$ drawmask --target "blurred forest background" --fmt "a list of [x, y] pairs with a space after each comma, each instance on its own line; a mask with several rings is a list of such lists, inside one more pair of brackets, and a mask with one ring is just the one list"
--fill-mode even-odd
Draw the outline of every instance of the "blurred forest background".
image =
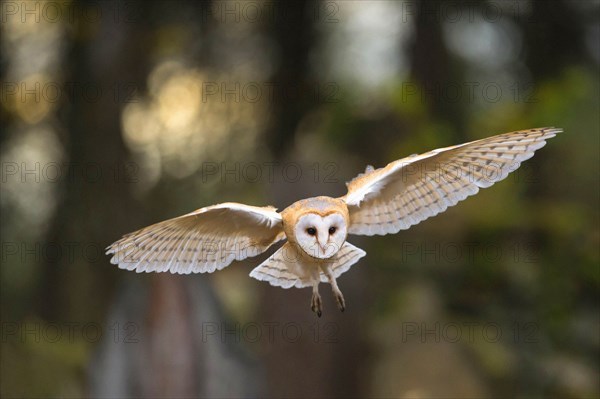
[[[599, 1], [392, 1], [199, 2], [141, 1], [2, 1], [0, 77], [2, 81], [1, 296], [1, 397], [416, 397], [598, 397], [600, 340], [599, 118], [600, 8]], [[267, 256], [236, 263], [213, 275], [134, 274], [111, 265], [103, 249], [126, 232], [215, 203], [229, 201], [282, 208], [308, 195], [344, 195], [344, 184], [370, 164], [379, 166], [408, 155], [513, 130], [554, 125], [565, 130], [506, 180], [438, 216], [393, 236], [349, 239], [369, 254], [338, 280], [347, 302], [346, 313], [339, 313], [327, 287], [323, 286], [324, 314], [319, 320], [309, 310], [310, 290], [285, 290], [248, 278], [249, 271]]]

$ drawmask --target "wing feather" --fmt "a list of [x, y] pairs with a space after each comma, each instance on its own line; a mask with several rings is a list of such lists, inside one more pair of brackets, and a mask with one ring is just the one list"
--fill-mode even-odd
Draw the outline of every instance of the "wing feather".
[[240, 260], [257, 255], [267, 250], [270, 246], [284, 238], [281, 215], [272, 207], [257, 207], [234, 203], [224, 203], [199, 209], [188, 214], [152, 225], [128, 234], [108, 247], [107, 254], [112, 254], [111, 263], [116, 264], [123, 269], [141, 272], [168, 272], [181, 274], [211, 272], [222, 269], [235, 260]]
[[349, 233], [363, 235], [381, 235], [398, 232], [437, 214], [478, 192], [480, 188], [486, 188], [503, 179], [519, 167], [522, 162], [532, 157], [534, 152], [546, 144], [546, 140], [553, 137], [563, 130], [550, 127], [511, 132], [459, 145], [438, 149], [419, 155], [415, 155], [390, 163], [386, 167], [374, 170], [369, 169], [348, 183], [348, 193], [342, 198], [348, 206], [350, 215], [350, 226]]
[[300, 276], [293, 272], [298, 267], [294, 263], [298, 261], [289, 256], [286, 248], [290, 243], [288, 242], [261, 264], [251, 271], [250, 276], [260, 281], [265, 281], [274, 286], [279, 286], [286, 289], [294, 287], [299, 288], [310, 286], [312, 283], [308, 276]]

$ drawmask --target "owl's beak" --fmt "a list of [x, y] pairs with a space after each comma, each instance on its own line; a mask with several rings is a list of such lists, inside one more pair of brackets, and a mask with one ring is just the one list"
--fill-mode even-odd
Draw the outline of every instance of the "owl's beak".
[[319, 243], [320, 244], [318, 244], [323, 254], [325, 254], [327, 249], [327, 246], [324, 246]]
[[327, 244], [328, 238], [327, 234], [326, 234], [319, 232], [319, 234], [317, 238], [317, 243], [323, 255], [325, 255], [327, 251]]
[[329, 243], [324, 244], [326, 245], [321, 245], [321, 243], [319, 240], [318, 245], [322, 256], [324, 257], [333, 255], [336, 251], [332, 251], [331, 245], [333, 244]]

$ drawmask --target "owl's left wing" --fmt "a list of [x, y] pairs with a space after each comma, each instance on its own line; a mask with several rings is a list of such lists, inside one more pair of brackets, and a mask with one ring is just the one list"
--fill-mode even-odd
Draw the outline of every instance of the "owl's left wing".
[[382, 168], [375, 170], [371, 168], [348, 183], [348, 193], [342, 198], [348, 206], [350, 217], [349, 233], [361, 235], [382, 235], [398, 232], [446, 210], [449, 207], [504, 178], [519, 167], [521, 162], [532, 157], [535, 151], [546, 144], [546, 140], [553, 137], [563, 130], [556, 128], [539, 128], [503, 134], [459, 145], [438, 149], [419, 155], [415, 155], [393, 162]]
[[216, 205], [202, 208], [188, 214], [158, 223], [126, 235], [107, 248], [107, 254], [112, 254], [111, 263], [116, 264], [122, 269], [144, 272], [168, 272], [180, 274], [212, 272], [222, 269], [235, 260], [240, 260], [257, 255], [265, 251], [272, 245], [285, 237], [280, 214], [272, 207], [257, 207], [234, 203], [223, 203]]

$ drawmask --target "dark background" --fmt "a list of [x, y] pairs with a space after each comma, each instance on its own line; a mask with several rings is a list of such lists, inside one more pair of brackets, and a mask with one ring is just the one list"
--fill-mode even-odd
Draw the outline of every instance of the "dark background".
[[[599, 383], [599, 81], [599, 3], [595, 1], [460, 1], [394, 2], [364, 1], [231, 2], [129, 1], [3, 2], [1, 23], [2, 135], [1, 397], [247, 397], [599, 397]], [[393, 236], [349, 239], [369, 254], [338, 280], [347, 302], [346, 313], [339, 313], [327, 287], [323, 286], [324, 316], [319, 320], [309, 310], [310, 290], [285, 290], [248, 278], [248, 272], [266, 256], [235, 264], [214, 275], [135, 274], [116, 269], [103, 253], [105, 247], [129, 231], [215, 203], [232, 201], [283, 208], [299, 199], [315, 195], [344, 195], [344, 184], [370, 164], [378, 166], [411, 154], [514, 130], [553, 125], [566, 130], [508, 178], [431, 220]]]

